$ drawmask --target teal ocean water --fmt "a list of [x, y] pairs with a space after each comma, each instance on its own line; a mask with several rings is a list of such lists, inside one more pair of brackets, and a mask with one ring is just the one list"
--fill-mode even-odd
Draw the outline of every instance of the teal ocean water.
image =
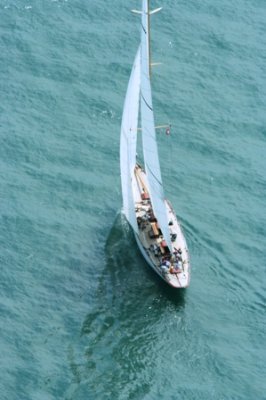
[[140, 20], [128, 10], [140, 7], [140, 1], [24, 0], [0, 0], [0, 200], [1, 208], [0, 251], [0, 341], [1, 361], [0, 400], [160, 400], [266, 400], [266, 280], [265, 276], [266, 98], [266, 1], [260, 0], [151, 1], [153, 8], [163, 5], [163, 11], [152, 18], [152, 59], [163, 64], [154, 69], [152, 81], [156, 124], [172, 123], [172, 131], [170, 137], [158, 132], [162, 173], [166, 195], [172, 203], [184, 229], [191, 255], [192, 275], [190, 287], [184, 291], [171, 290], [149, 269], [138, 250], [131, 231], [120, 212], [122, 203], [119, 164], [119, 141], [122, 110], [129, 75], [140, 37]]

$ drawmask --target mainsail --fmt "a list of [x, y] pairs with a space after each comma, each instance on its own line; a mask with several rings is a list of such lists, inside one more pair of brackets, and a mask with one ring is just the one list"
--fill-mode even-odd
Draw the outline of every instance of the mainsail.
[[120, 153], [120, 165], [123, 202], [123, 209], [125, 216], [136, 233], [138, 232], [132, 189], [132, 177], [134, 173], [134, 169], [136, 164], [136, 153], [137, 131], [139, 107], [140, 81], [140, 49], [138, 49], [132, 69], [129, 81], [124, 105], [121, 128]]
[[162, 183], [156, 138], [152, 101], [150, 78], [150, 65], [149, 26], [149, 20], [150, 16], [148, 4], [148, 0], [143, 0], [142, 9], [141, 45], [141, 120], [142, 134], [143, 150], [145, 165], [145, 170], [147, 175], [149, 192], [150, 194], [152, 206], [160, 228], [170, 250], [171, 248], [171, 241], [166, 210], [165, 199]]

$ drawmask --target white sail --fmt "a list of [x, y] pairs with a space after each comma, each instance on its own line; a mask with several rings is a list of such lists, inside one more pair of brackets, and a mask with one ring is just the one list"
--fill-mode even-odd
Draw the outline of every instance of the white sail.
[[143, 150], [145, 165], [145, 170], [147, 175], [149, 192], [150, 194], [152, 206], [160, 228], [170, 250], [172, 248], [166, 208], [164, 192], [162, 183], [156, 137], [152, 101], [150, 80], [149, 31], [149, 18], [148, 2], [147, 0], [143, 0], [142, 7], [141, 45], [141, 118], [142, 134]]
[[124, 105], [121, 128], [120, 149], [120, 162], [121, 178], [123, 202], [123, 211], [127, 219], [136, 233], [138, 229], [135, 212], [135, 208], [132, 190], [132, 179], [136, 162], [136, 153], [137, 131], [139, 107], [140, 81], [140, 49], [138, 49], [132, 69], [129, 81]]

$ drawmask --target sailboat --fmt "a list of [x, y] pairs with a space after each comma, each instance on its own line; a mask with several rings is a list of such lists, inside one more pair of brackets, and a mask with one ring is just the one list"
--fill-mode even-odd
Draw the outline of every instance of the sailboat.
[[[179, 222], [170, 201], [165, 198], [161, 175], [152, 101], [151, 86], [150, 31], [150, 16], [162, 8], [149, 11], [149, 0], [142, 0], [142, 11], [131, 10], [141, 16], [141, 39], [132, 68], [124, 103], [121, 127], [120, 146], [120, 163], [123, 205], [123, 212], [132, 228], [139, 248], [144, 258], [152, 269], [168, 284], [175, 288], [186, 288], [190, 281], [190, 262], [187, 244]], [[138, 131], [142, 139], [144, 167], [137, 162], [136, 154]], [[137, 127], [140, 120], [141, 126]]]

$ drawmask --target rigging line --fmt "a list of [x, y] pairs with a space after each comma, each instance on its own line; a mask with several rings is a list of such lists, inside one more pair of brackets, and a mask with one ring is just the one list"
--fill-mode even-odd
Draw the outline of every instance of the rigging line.
[[149, 4], [149, 0], [147, 0], [147, 20], [148, 36], [148, 45], [149, 67], [149, 77], [151, 77], [151, 43], [150, 26], [150, 17], [149, 8], [150, 10]]
[[147, 167], [150, 173], [159, 184], [161, 186], [162, 186], [162, 182], [160, 182], [160, 181], [154, 174], [147, 163], [145, 163], [146, 169]]
[[142, 93], [141, 92], [141, 96], [147, 107], [152, 111], [153, 111], [153, 109], [147, 102], [144, 97]]
[[171, 144], [170, 142], [170, 180], [172, 175], [172, 171], [173, 165], [172, 167], [173, 159], [173, 153], [172, 149], [173, 151]]
[[[171, 179], [173, 168], [173, 146], [170, 142], [170, 169], [169, 167], [170, 173], [169, 178]], [[169, 140], [171, 141], [172, 139], [169, 137], [172, 135], [167, 135], [169, 136], [168, 139]], [[169, 149], [169, 146], [168, 147]]]
[[144, 27], [142, 23], [141, 24], [142, 28], [145, 34], [147, 34], [147, 32]]

